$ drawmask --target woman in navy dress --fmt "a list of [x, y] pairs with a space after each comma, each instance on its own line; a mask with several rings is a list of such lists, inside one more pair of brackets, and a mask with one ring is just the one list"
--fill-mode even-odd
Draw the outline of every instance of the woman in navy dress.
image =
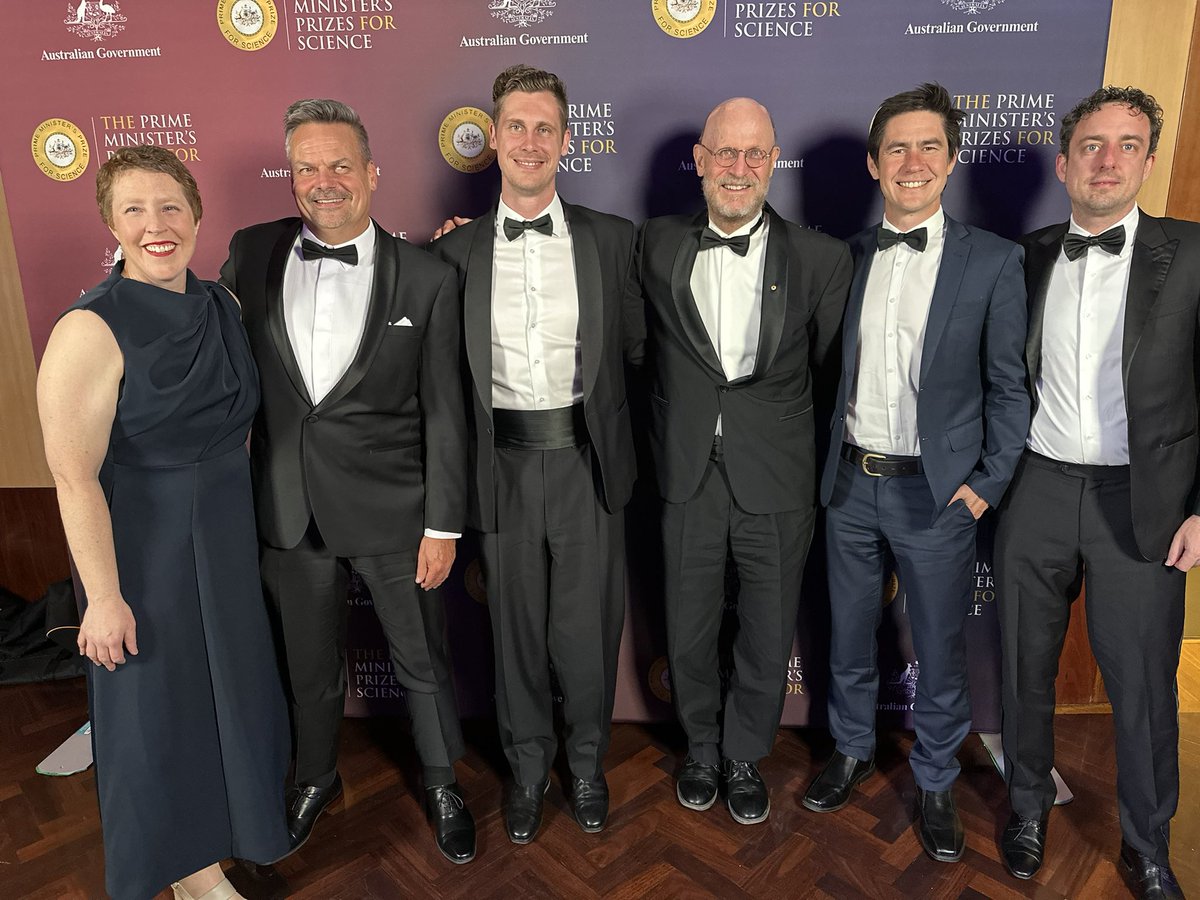
[[199, 280], [188, 270], [203, 209], [195, 181], [172, 152], [154, 146], [119, 149], [97, 175], [97, 199], [102, 218], [120, 243], [122, 258], [109, 277], [63, 315], [50, 336], [39, 375], [38, 398], [47, 458], [57, 487], [61, 516], [87, 600], [77, 644], [91, 661], [89, 693], [108, 892], [120, 900], [143, 900], [172, 884], [177, 900], [238, 898], [219, 863], [232, 856], [267, 863], [288, 853], [283, 794], [289, 742], [285, 703], [258, 575], [256, 538], [245, 441], [259, 399], [257, 377], [234, 298], [223, 287]]

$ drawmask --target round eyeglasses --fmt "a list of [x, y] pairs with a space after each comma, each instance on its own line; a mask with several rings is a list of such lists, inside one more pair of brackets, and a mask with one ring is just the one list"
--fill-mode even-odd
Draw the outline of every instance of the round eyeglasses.
[[725, 147], [713, 150], [697, 140], [697, 144], [707, 151], [721, 167], [730, 167], [737, 162], [739, 155], [744, 156], [746, 165], [752, 168], [760, 168], [771, 156], [771, 150], [764, 150], [760, 148], [751, 148], [742, 150], [729, 147]]

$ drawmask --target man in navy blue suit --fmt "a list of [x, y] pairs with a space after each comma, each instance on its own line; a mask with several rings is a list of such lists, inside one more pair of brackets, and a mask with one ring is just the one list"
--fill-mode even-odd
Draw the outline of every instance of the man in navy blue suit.
[[964, 635], [975, 556], [976, 520], [1002, 497], [1022, 451], [1029, 420], [1023, 355], [1027, 320], [1021, 249], [1013, 243], [951, 219], [941, 208], [941, 196], [961, 142], [961, 114], [941, 85], [928, 84], [885, 100], [869, 128], [867, 166], [884, 196], [884, 221], [851, 239], [856, 268], [844, 319], [842, 370], [820, 498], [826, 506], [832, 632], [829, 719], [837, 750], [802, 799], [807, 809], [826, 813], [847, 805], [853, 787], [874, 772], [875, 716], [879, 680], [876, 639], [888, 550], [894, 556], [920, 666], [914, 709], [916, 740], [909, 757], [917, 787], [918, 836], [930, 858], [950, 863], [961, 858], [965, 838], [950, 790], [959, 770], [955, 754], [971, 728]]

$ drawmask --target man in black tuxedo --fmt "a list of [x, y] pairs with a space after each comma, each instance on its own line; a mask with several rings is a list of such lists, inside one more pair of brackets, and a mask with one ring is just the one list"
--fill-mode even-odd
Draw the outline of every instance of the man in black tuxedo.
[[869, 126], [866, 163], [884, 198], [883, 222], [850, 239], [857, 266], [845, 317], [841, 376], [820, 496], [828, 510], [826, 532], [831, 614], [829, 722], [837, 750], [802, 798], [805, 808], [829, 813], [848, 804], [852, 788], [873, 773], [878, 682], [877, 645], [887, 553], [894, 557], [919, 668], [913, 717], [917, 738], [909, 757], [917, 789], [918, 836], [928, 856], [939, 862], [960, 860], [965, 838], [951, 790], [960, 768], [955, 756], [971, 726], [964, 633], [976, 556], [976, 520], [1005, 493], [1029, 426], [1022, 354], [1026, 323], [1020, 247], [991, 233], [955, 221], [942, 210], [941, 195], [957, 160], [963, 115], [942, 85], [927, 84], [884, 100]]
[[430, 250], [456, 268], [463, 309], [469, 439], [468, 525], [482, 532], [482, 559], [495, 647], [497, 713], [502, 741], [515, 781], [506, 806], [506, 829], [513, 843], [529, 843], [539, 829], [550, 768], [555, 756], [551, 669], [563, 691], [566, 753], [573, 781], [569, 793], [575, 820], [586, 833], [602, 830], [608, 815], [608, 791], [602, 763], [608, 745], [624, 606], [624, 535], [622, 510], [630, 498], [636, 471], [622, 357], [640, 355], [644, 329], [639, 296], [628, 291], [635, 231], [629, 221], [564, 202], [555, 190], [557, 164], [570, 145], [565, 88], [555, 74], [518, 64], [500, 73], [493, 86], [494, 118], [489, 141], [497, 153], [502, 185], [498, 207], [435, 241]]
[[1147, 215], [1135, 206], [1138, 190], [1153, 168], [1163, 113], [1153, 98], [1135, 88], [1105, 87], [1087, 97], [1062, 119], [1056, 170], [1071, 202], [1071, 220], [1023, 237], [1030, 324], [1026, 350], [1033, 415], [1027, 446], [999, 519], [996, 578], [1002, 587], [1004, 746], [1012, 816], [1001, 838], [1004, 862], [1017, 878], [1031, 878], [1042, 862], [1047, 821], [1056, 794], [1052, 779], [1055, 679], [1072, 601], [1086, 576], [1085, 601], [1090, 642], [1112, 704], [1118, 769], [1117, 791], [1123, 840], [1118, 865], [1138, 897], [1181, 896], [1169, 864], [1169, 824], [1178, 804], [1178, 726], [1175, 681], [1184, 619], [1185, 573], [1200, 560], [1200, 504], [1197, 500], [1199, 356], [1196, 351], [1200, 310], [1200, 225]]
[[459, 328], [453, 271], [372, 222], [369, 210], [378, 175], [363, 126], [353, 110], [336, 100], [300, 100], [290, 106], [284, 119], [293, 190], [300, 215], [236, 232], [220, 278], [238, 296], [261, 378], [262, 402], [251, 436], [251, 460], [265, 593], [277, 616], [290, 685], [296, 749], [295, 789], [289, 798], [289, 827], [295, 848], [306, 840], [318, 815], [342, 790], [335, 759], [345, 691], [346, 575], [353, 568], [367, 585], [389, 644], [395, 675], [405, 692], [439, 850], [454, 863], [468, 862], [475, 854], [475, 827], [457, 786], [453, 766], [463, 747], [448, 658], [442, 600], [436, 589], [449, 573], [465, 510], [465, 423], [457, 377]]
[[[669, 663], [677, 712], [688, 738], [688, 752], [677, 781], [677, 799], [689, 809], [711, 808], [723, 776], [730, 815], [745, 825], [764, 821], [769, 813], [769, 794], [757, 767], [772, 747], [784, 701], [788, 661], [795, 631], [802, 572], [813, 528], [815, 502], [814, 385], [834, 348], [851, 273], [850, 255], [842, 242], [786, 221], [764, 203], [779, 151], [768, 111], [755, 101], [743, 98], [723, 102], [711, 112], [693, 152], [707, 207], [703, 214], [650, 219], [642, 230], [639, 249], [642, 286], [646, 298], [651, 380], [651, 447], [663, 500], [664, 561]], [[727, 548], [731, 549], [740, 581], [733, 673], [722, 716], [717, 644], [724, 602]]]

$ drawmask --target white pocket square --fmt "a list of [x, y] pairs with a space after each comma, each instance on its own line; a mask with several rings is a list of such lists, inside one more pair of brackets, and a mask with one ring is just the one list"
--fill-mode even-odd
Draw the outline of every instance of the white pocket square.
[[413, 324], [409, 318], [406, 316], [397, 321], [388, 323], [389, 326], [396, 326], [413, 327]]

